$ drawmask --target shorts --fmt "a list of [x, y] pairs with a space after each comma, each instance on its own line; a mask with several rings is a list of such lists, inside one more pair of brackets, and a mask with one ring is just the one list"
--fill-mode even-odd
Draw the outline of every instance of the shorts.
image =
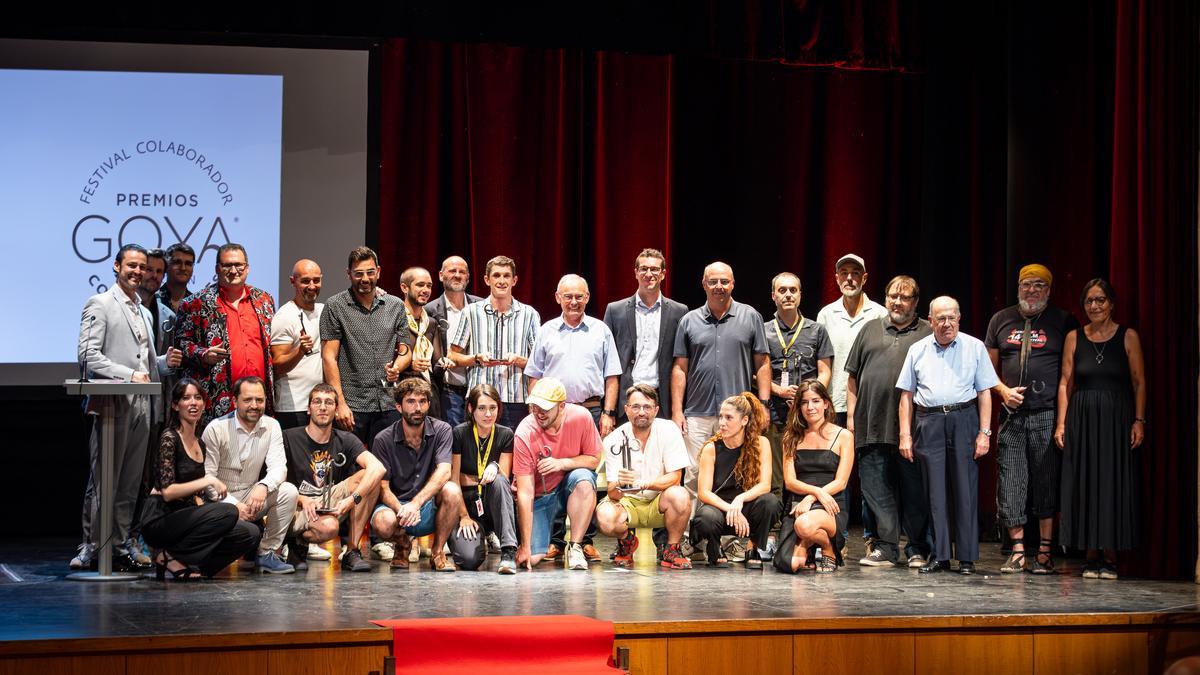
[[567, 500], [577, 485], [582, 482], [588, 482], [595, 488], [597, 477], [591, 469], [578, 468], [571, 471], [552, 492], [535, 498], [533, 506], [533, 522], [530, 546], [532, 554], [545, 554], [549, 546], [553, 521], [558, 514], [566, 509]]
[[[349, 479], [334, 485], [331, 490], [331, 495], [330, 502], [331, 506], [335, 506], [341, 501], [350, 496], [352, 492], [348, 487]], [[296, 533], [304, 531], [310, 523], [310, 522], [303, 510], [298, 503], [291, 522], [291, 532]], [[350, 511], [338, 518], [339, 522], [343, 522], [350, 513]]]
[[[421, 537], [433, 534], [435, 530], [437, 507], [434, 499], [430, 499], [421, 507], [420, 514], [420, 520], [416, 525], [410, 526], [405, 528], [405, 532], [412, 537]], [[373, 512], [372, 516], [382, 510], [387, 510], [395, 512], [389, 507], [383, 504], [378, 504]], [[412, 500], [401, 500], [402, 505], [410, 502]]]
[[[646, 528], [660, 528], [665, 527], [665, 516], [660, 510], [660, 504], [661, 492], [649, 501], [643, 499], [627, 496], [623, 497], [616, 503], [624, 509], [628, 515], [628, 525], [629, 529]], [[605, 501], [612, 503], [611, 499], [606, 498]]]

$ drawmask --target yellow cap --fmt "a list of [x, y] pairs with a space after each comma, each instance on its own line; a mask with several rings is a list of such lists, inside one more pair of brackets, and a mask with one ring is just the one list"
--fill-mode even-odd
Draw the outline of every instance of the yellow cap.
[[1031, 278], [1037, 278], [1042, 280], [1048, 284], [1052, 284], [1052, 275], [1049, 269], [1043, 265], [1039, 264], [1030, 264], [1021, 268], [1018, 277], [1018, 282]]
[[538, 380], [526, 398], [526, 403], [536, 405], [544, 410], [549, 410], [566, 400], [565, 387], [558, 379], [547, 377]]

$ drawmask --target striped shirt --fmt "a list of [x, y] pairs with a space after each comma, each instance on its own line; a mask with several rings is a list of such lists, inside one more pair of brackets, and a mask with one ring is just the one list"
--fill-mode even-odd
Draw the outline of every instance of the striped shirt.
[[[450, 342], [468, 354], [486, 353], [497, 359], [509, 354], [516, 354], [527, 359], [532, 352], [541, 322], [538, 311], [513, 299], [509, 311], [499, 314], [493, 311], [489, 297], [466, 307]], [[487, 383], [495, 387], [504, 403], [524, 403], [526, 394], [527, 382], [522, 369], [512, 365], [472, 366], [467, 371], [467, 385], [468, 390], [479, 384]]]

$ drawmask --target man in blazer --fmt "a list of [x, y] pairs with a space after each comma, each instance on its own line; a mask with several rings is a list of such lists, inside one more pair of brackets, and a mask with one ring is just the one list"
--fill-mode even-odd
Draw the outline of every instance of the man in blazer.
[[[454, 254], [443, 261], [439, 275], [444, 291], [442, 295], [425, 305], [425, 312], [437, 322], [442, 345], [448, 349], [450, 335], [454, 334], [461, 316], [467, 305], [484, 299], [466, 292], [469, 285], [469, 268], [464, 258]], [[452, 427], [465, 420], [464, 403], [466, 392], [466, 368], [455, 368], [452, 361], [446, 359], [441, 365], [445, 368], [444, 385], [440, 387], [442, 416]]]
[[618, 402], [615, 409], [623, 415], [626, 391], [634, 384], [648, 384], [656, 388], [660, 401], [659, 417], [669, 418], [671, 409], [671, 371], [673, 363], [673, 347], [679, 322], [688, 310], [686, 306], [663, 295], [660, 287], [666, 271], [665, 255], [654, 248], [645, 248], [635, 259], [635, 275], [638, 285], [637, 293], [629, 297], [608, 304], [603, 320], [613, 334], [617, 351], [623, 370], [620, 381]]
[[[92, 376], [134, 382], [158, 381], [181, 362], [181, 352], [171, 346], [163, 356], [156, 353], [151, 313], [142, 305], [138, 290], [148, 265], [147, 250], [137, 244], [127, 244], [118, 251], [113, 268], [117, 278], [111, 288], [89, 298], [83, 309], [78, 345], [78, 359]], [[161, 404], [153, 396], [131, 395], [115, 398], [113, 523], [114, 565], [118, 568], [136, 567], [128, 540], [148, 447], [150, 428]], [[90, 439], [91, 475], [84, 497], [82, 521], [84, 540], [70, 566], [75, 569], [89, 568], [95, 559], [98, 532], [93, 526], [99, 509], [97, 489], [101, 440], [103, 436], [103, 419], [97, 416]], [[88, 414], [99, 414], [100, 400], [88, 399], [86, 407]]]

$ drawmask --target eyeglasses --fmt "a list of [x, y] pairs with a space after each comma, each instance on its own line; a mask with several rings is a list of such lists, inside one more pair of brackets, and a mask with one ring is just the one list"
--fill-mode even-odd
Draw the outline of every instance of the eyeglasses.
[[649, 412], [654, 410], [657, 406], [653, 404], [626, 404], [627, 409], [633, 412]]
[[1103, 296], [1095, 297], [1086, 298], [1083, 304], [1086, 306], [1101, 306], [1107, 304], [1109, 299]]
[[1031, 291], [1041, 292], [1046, 290], [1049, 286], [1049, 285], [1042, 281], [1027, 281], [1019, 283], [1019, 289], [1022, 291]]
[[932, 317], [932, 322], [938, 325], [950, 325], [958, 323], [960, 317], [955, 316]]
[[248, 267], [248, 263], [219, 263], [217, 266], [223, 270], [239, 272], [244, 271]]
[[588, 294], [574, 293], [560, 293], [559, 295], [562, 301], [571, 302], [577, 302], [586, 301], [588, 297]]
[[635, 268], [638, 273], [645, 274], [658, 274], [663, 271], [663, 267], [651, 266], [639, 266]]
[[893, 301], [910, 302], [914, 300], [915, 296], [910, 294], [908, 295], [891, 293], [886, 296], [889, 301]]

